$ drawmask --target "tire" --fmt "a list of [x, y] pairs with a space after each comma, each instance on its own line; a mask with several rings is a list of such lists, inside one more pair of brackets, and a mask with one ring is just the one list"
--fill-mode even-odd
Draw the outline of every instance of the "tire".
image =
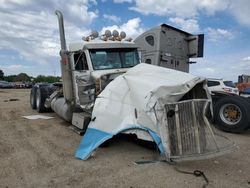
[[37, 88], [36, 95], [36, 102], [37, 112], [42, 113], [42, 112], [46, 112], [46, 109], [44, 105], [45, 101], [47, 97], [46, 93], [45, 92], [45, 88], [41, 87], [39, 88]]
[[242, 132], [249, 128], [250, 120], [250, 116], [249, 118], [248, 113], [250, 109], [250, 103], [245, 99], [241, 97], [237, 96], [227, 96], [222, 98], [215, 103], [214, 110], [214, 118], [216, 126], [220, 129], [227, 132], [238, 133]]
[[36, 92], [37, 88], [36, 87], [32, 87], [32, 88], [30, 92], [30, 104], [32, 109], [36, 109]]

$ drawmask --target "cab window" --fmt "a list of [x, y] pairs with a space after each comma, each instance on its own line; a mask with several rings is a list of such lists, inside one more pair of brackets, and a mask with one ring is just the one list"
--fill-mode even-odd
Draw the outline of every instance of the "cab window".
[[75, 70], [81, 71], [82, 70], [89, 70], [87, 62], [85, 53], [83, 52], [79, 52], [81, 53], [75, 53], [74, 56], [74, 60]]
[[129, 68], [139, 64], [139, 58], [138, 53], [136, 48], [112, 48], [110, 49], [91, 49], [90, 52], [90, 56], [94, 70], [103, 70], [110, 69], [125, 68]]

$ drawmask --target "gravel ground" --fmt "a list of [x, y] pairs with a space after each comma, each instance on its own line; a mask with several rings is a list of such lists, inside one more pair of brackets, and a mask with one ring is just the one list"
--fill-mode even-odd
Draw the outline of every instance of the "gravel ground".
[[[204, 180], [203, 178], [181, 173], [176, 171], [173, 166], [162, 162], [150, 164], [137, 165], [133, 162], [140, 160], [147, 160], [158, 159], [159, 155], [155, 150], [151, 150], [141, 146], [125, 138], [118, 139], [108, 147], [98, 149], [95, 153], [93, 157], [86, 161], [77, 160], [74, 156], [75, 151], [82, 138], [67, 127], [70, 125], [53, 113], [45, 114], [55, 118], [48, 120], [28, 120], [21, 116], [37, 114], [37, 112], [31, 109], [29, 103], [29, 89], [14, 89], [6, 90], [0, 89], [0, 187], [23, 187], [27, 188], [32, 187], [186, 187], [202, 187]], [[204, 172], [209, 181], [209, 187], [250, 187], [250, 149], [249, 145], [250, 141], [250, 130], [242, 134], [232, 134], [226, 133], [226, 136], [235, 142], [240, 147], [237, 151], [220, 157], [207, 160], [182, 163], [178, 165], [179, 169], [190, 171], [198, 169]], [[9, 99], [19, 99], [16, 101], [9, 101]]]

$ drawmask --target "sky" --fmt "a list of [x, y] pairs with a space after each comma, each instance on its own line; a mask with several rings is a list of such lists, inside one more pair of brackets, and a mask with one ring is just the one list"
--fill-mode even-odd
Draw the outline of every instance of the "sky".
[[210, 78], [222, 78], [229, 80], [237, 81], [238, 74], [250, 74], [250, 0], [244, 0], [147, 0], [72, 0], [68, 1], [64, 0], [0, 0], [0, 67], [6, 75], [18, 74], [22, 72], [26, 73], [32, 76], [43, 75], [60, 75], [59, 55], [60, 44], [57, 18], [53, 12], [58, 9], [64, 14], [66, 40], [68, 44], [72, 42], [80, 42], [82, 37], [90, 34], [92, 29], [101, 32], [107, 29], [122, 31], [126, 32], [129, 37], [135, 38], [147, 30], [165, 23], [193, 34], [205, 33], [204, 53], [204, 57], [194, 60], [198, 63], [190, 65], [190, 73]]

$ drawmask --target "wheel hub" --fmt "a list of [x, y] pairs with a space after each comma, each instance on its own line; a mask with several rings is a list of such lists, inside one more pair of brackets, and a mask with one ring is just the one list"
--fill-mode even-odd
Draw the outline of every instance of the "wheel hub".
[[235, 125], [240, 122], [241, 118], [242, 118], [242, 114], [240, 109], [237, 105], [233, 104], [226, 104], [222, 106], [220, 110], [220, 115], [221, 119], [229, 125]]
[[237, 110], [232, 107], [231, 106], [228, 110], [228, 117], [232, 119], [236, 119], [237, 117]]

